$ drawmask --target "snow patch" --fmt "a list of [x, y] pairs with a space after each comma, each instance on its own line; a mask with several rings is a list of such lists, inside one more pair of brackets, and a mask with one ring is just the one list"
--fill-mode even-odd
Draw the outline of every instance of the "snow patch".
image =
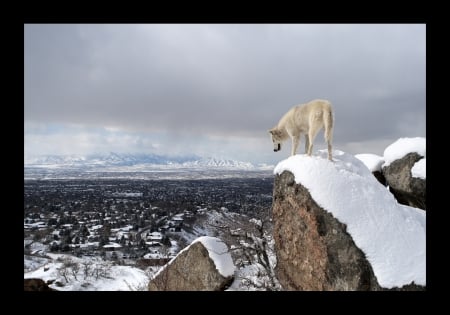
[[394, 161], [403, 157], [409, 153], [415, 152], [424, 157], [426, 157], [426, 139], [423, 137], [416, 137], [414, 138], [401, 138], [396, 141], [387, 147], [384, 151], [384, 158], [385, 162], [383, 167], [390, 165]]
[[258, 226], [258, 227], [262, 227], [262, 221], [254, 218], [252, 218], [248, 221], [250, 222]]
[[423, 158], [415, 163], [411, 170], [412, 176], [413, 177], [419, 178], [426, 179], [426, 158]]
[[232, 276], [235, 270], [235, 266], [232, 260], [232, 258], [227, 246], [223, 241], [215, 237], [203, 236], [196, 239], [192, 244], [197, 242], [201, 242], [208, 251], [210, 257], [214, 262], [217, 269], [222, 276], [227, 277]]
[[381, 171], [381, 167], [384, 162], [384, 158], [380, 156], [373, 154], [358, 154], [354, 156], [364, 163], [368, 169], [372, 172], [379, 171]]
[[[31, 278], [39, 278], [45, 281], [54, 280], [55, 282], [49, 286], [60, 291], [129, 291], [144, 286], [148, 283], [149, 278], [143, 270], [129, 266], [117, 266], [98, 258], [80, 258], [64, 254], [60, 254], [48, 253], [47, 255], [50, 259], [43, 259], [39, 262], [34, 258], [28, 256], [24, 256], [28, 266], [39, 263], [41, 264], [38, 268], [28, 272], [24, 272], [24, 279]], [[69, 282], [65, 281], [58, 271], [64, 264], [57, 259], [69, 259], [73, 262], [79, 264], [79, 269], [76, 273], [76, 279], [71, 271], [67, 276]], [[82, 263], [89, 260], [92, 264], [91, 270], [98, 268], [108, 268], [108, 276], [96, 278], [92, 275], [86, 279], [83, 273], [83, 267]], [[65, 284], [61, 287], [56, 285], [56, 281]]]
[[[394, 197], [381, 185], [362, 162], [351, 155], [338, 150], [333, 151], [334, 162], [327, 161], [327, 151], [321, 150], [314, 156], [296, 155], [280, 162], [274, 169], [274, 174], [280, 174], [286, 170], [294, 174], [296, 183], [300, 183], [308, 189], [313, 199], [324, 209], [330, 212], [341, 222], [347, 224], [347, 230], [351, 235], [355, 243], [366, 255], [381, 286], [387, 288], [399, 287], [414, 282], [420, 285], [426, 285], [426, 211], [398, 204]], [[415, 149], [419, 149], [419, 143], [424, 144], [424, 138], [412, 141]], [[387, 149], [388, 157], [394, 157]], [[419, 154], [425, 154], [424, 150], [420, 150]], [[413, 148], [409, 146], [405, 152]]]

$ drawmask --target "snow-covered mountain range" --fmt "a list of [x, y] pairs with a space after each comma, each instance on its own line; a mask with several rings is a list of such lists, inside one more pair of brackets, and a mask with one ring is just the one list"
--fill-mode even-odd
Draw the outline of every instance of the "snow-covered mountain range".
[[108, 154], [95, 154], [83, 156], [81, 155], [49, 155], [26, 158], [24, 162], [25, 168], [30, 167], [37, 167], [62, 168], [66, 167], [75, 168], [91, 168], [126, 167], [153, 168], [151, 169], [165, 168], [163, 169], [172, 168], [215, 169], [252, 170], [273, 169], [273, 166], [261, 164], [256, 166], [249, 162], [238, 161], [229, 159], [210, 157], [200, 157], [195, 155], [174, 157], [154, 154], [136, 154], [116, 153], [112, 152]]
[[193, 156], [171, 157], [153, 154], [137, 154], [117, 153], [111, 152], [107, 154], [75, 155], [47, 155], [37, 156], [25, 159], [25, 165], [51, 165], [88, 166], [92, 165], [119, 166], [142, 164], [162, 164], [181, 163], [198, 160], [201, 157]]

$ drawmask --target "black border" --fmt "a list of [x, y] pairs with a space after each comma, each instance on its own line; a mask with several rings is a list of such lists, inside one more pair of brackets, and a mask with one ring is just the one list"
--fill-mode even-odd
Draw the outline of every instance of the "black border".
[[[222, 311], [228, 310], [239, 313], [247, 309], [253, 313], [258, 311], [281, 312], [302, 312], [314, 310], [321, 311], [325, 306], [335, 310], [350, 311], [354, 309], [360, 312], [376, 310], [377, 306], [386, 311], [394, 304], [400, 303], [403, 311], [410, 309], [418, 310], [435, 290], [437, 276], [446, 269], [433, 267], [435, 261], [445, 257], [433, 257], [435, 253], [433, 247], [437, 242], [434, 236], [436, 219], [433, 212], [438, 208], [434, 200], [437, 196], [432, 191], [434, 177], [432, 169], [437, 163], [428, 163], [427, 240], [427, 290], [423, 292], [251, 292], [175, 292], [153, 293], [144, 292], [122, 293], [114, 299], [115, 292], [70, 292], [45, 294], [45, 293], [24, 292], [25, 307], [52, 310], [52, 301], [57, 304], [65, 302], [63, 296], [68, 298], [61, 311], [74, 310], [78, 307], [88, 312], [91, 302], [102, 308], [120, 309], [149, 312], [173, 312], [180, 306], [180, 311], [186, 312], [191, 307], [197, 312]], [[435, 41], [434, 26], [426, 9], [418, 8], [419, 13], [407, 16], [400, 16], [385, 6], [379, 5], [380, 13], [371, 10], [372, 16], [364, 14], [350, 12], [342, 14], [331, 12], [332, 16], [316, 11], [312, 14], [310, 8], [303, 9], [285, 7], [281, 14], [277, 14], [276, 9], [269, 15], [259, 15], [245, 13], [236, 8], [235, 14], [225, 15], [205, 13], [200, 16], [186, 14], [178, 15], [166, 11], [162, 14], [155, 8], [150, 12], [126, 17], [124, 12], [107, 16], [93, 13], [80, 4], [82, 13], [77, 13], [68, 8], [64, 12], [56, 14], [48, 13], [37, 13], [31, 6], [21, 17], [12, 46], [17, 47], [18, 67], [14, 68], [12, 77], [17, 78], [18, 96], [23, 100], [23, 61], [23, 23], [244, 23], [426, 23], [427, 45], [427, 96], [426, 123], [428, 155], [434, 162], [435, 154], [432, 144], [434, 140], [433, 127], [435, 115], [431, 123], [432, 109], [440, 105], [433, 103], [432, 95], [436, 88], [434, 84], [440, 79], [434, 77], [433, 73], [439, 65], [435, 52], [441, 49]], [[22, 186], [24, 146], [20, 146], [24, 134], [23, 123], [23, 107], [17, 106], [19, 121], [17, 126], [21, 129], [14, 133], [22, 139], [13, 140], [10, 148], [18, 152], [16, 175], [10, 175], [19, 181], [18, 188]], [[386, 303], [373, 303], [369, 298], [384, 298]], [[23, 223], [21, 215], [18, 215], [18, 227], [21, 228]], [[371, 5], [361, 3], [357, 8], [364, 6], [369, 10]], [[22, 70], [22, 80], [19, 79], [19, 70]], [[437, 211], [444, 212], [446, 207], [441, 207]], [[4, 209], [19, 213], [18, 209]], [[439, 248], [439, 253], [445, 252], [445, 248]], [[21, 248], [19, 244], [19, 257], [22, 257]], [[364, 303], [362, 308], [358, 307], [360, 302]], [[446, 148], [443, 141], [440, 148]], [[18, 290], [22, 291], [19, 280]], [[254, 6], [266, 6], [261, 3]], [[44, 299], [51, 294], [49, 300]], [[319, 7], [326, 4], [321, 2]], [[35, 7], [42, 5], [38, 3]]]

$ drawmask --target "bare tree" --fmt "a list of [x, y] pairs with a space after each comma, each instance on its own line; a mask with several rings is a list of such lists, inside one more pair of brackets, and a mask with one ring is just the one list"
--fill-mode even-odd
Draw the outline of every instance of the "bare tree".
[[84, 280], [91, 276], [92, 266], [93, 264], [91, 260], [83, 260], [82, 264], [81, 262], [82, 267], [82, 271], [84, 276]]
[[96, 263], [94, 266], [93, 273], [97, 281], [100, 278], [111, 278], [111, 272], [112, 268], [111, 264], [105, 261], [100, 262], [102, 263]]
[[67, 267], [63, 265], [59, 268], [58, 269], [58, 275], [63, 276], [67, 284], [69, 281], [67, 277], [69, 275], [69, 271]]
[[80, 269], [80, 265], [76, 262], [72, 262], [72, 265], [71, 263], [70, 267], [73, 277], [76, 279], [74, 280], [78, 280], [77, 277], [77, 275]]
[[64, 278], [67, 284], [69, 282], [69, 278], [68, 277], [70, 274], [71, 270], [70, 270], [72, 262], [72, 260], [68, 257], [66, 257], [61, 259], [57, 258], [59, 259], [57, 260], [62, 262], [62, 265], [57, 269], [60, 276], [64, 277]]
[[58, 261], [62, 262], [62, 266], [58, 268], [58, 274], [63, 277], [67, 281], [65, 282], [69, 282], [69, 276], [72, 275], [76, 281], [77, 279], [77, 275], [80, 269], [80, 265], [75, 261], [69, 257], [66, 257], [62, 258], [58, 258]]
[[254, 276], [244, 276], [240, 278], [242, 285], [261, 290], [280, 290], [281, 288], [275, 274], [274, 270], [276, 263], [273, 244], [272, 231], [273, 226], [268, 209], [261, 208], [260, 211], [256, 211], [252, 213], [252, 218], [242, 215], [226, 212], [220, 212], [220, 219], [216, 219], [208, 224], [218, 230], [218, 236], [224, 240], [230, 247], [231, 253], [238, 267], [252, 266], [254, 272]]

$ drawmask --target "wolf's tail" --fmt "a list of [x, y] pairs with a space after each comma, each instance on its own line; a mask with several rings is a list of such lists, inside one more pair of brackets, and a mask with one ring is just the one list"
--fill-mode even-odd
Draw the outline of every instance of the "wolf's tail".
[[334, 119], [331, 105], [329, 106], [328, 106], [324, 112], [323, 116], [324, 120], [324, 130], [325, 128], [324, 136], [326, 141], [330, 143], [332, 142], [333, 135], [333, 131]]

